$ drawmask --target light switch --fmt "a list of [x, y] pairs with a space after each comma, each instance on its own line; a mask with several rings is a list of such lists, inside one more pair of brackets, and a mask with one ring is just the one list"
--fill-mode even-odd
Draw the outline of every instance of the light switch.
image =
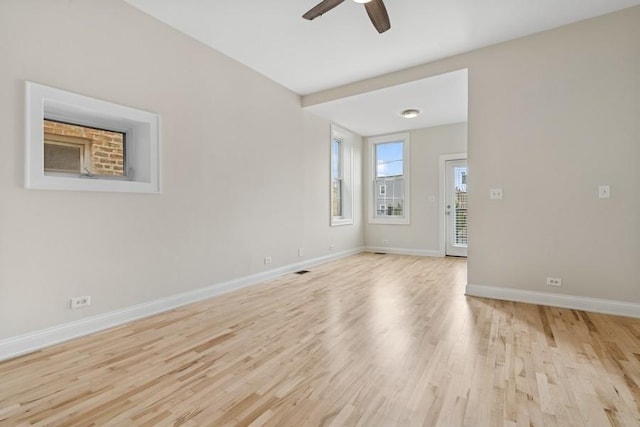
[[493, 188], [495, 189], [490, 189], [490, 199], [493, 200], [499, 200], [503, 199], [503, 189], [501, 188]]
[[610, 186], [608, 185], [600, 185], [598, 189], [598, 195], [600, 199], [609, 199], [611, 196]]

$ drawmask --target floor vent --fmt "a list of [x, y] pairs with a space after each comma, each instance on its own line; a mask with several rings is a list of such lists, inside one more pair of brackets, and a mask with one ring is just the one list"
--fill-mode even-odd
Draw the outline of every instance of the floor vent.
[[379, 255], [386, 255], [386, 253], [382, 252], [375, 252], [372, 254]]
[[311, 272], [308, 270], [299, 270], [301, 271], [296, 271], [294, 274], [302, 275]]

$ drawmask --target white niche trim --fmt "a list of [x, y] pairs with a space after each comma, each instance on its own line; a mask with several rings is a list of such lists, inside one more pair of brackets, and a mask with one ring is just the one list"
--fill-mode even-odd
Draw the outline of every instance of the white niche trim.
[[[145, 193], [161, 193], [160, 164], [160, 115], [31, 82], [26, 82], [26, 145], [25, 168], [25, 188], [31, 189], [54, 190], [99, 191]], [[104, 176], [93, 176], [88, 174], [60, 175], [44, 173], [44, 131], [43, 124], [44, 119], [125, 133], [125, 157], [126, 177], [113, 178]]]

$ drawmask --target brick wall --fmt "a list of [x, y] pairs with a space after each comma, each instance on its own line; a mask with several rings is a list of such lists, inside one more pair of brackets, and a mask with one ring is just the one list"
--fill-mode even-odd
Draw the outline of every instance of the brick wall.
[[124, 176], [124, 142], [122, 133], [115, 132], [49, 121], [45, 119], [44, 124], [44, 133], [81, 139], [89, 143], [90, 151], [90, 161], [88, 167], [89, 171], [93, 174], [99, 175], [120, 176]]

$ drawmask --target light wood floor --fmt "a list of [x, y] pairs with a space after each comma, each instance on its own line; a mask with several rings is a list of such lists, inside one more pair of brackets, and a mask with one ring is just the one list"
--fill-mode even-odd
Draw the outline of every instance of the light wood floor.
[[640, 426], [640, 320], [530, 305], [465, 297], [466, 263], [464, 259], [441, 259], [386, 255], [362, 254], [311, 269], [311, 273], [286, 277], [8, 361], [0, 364], [0, 425], [229, 426], [599, 426]]

